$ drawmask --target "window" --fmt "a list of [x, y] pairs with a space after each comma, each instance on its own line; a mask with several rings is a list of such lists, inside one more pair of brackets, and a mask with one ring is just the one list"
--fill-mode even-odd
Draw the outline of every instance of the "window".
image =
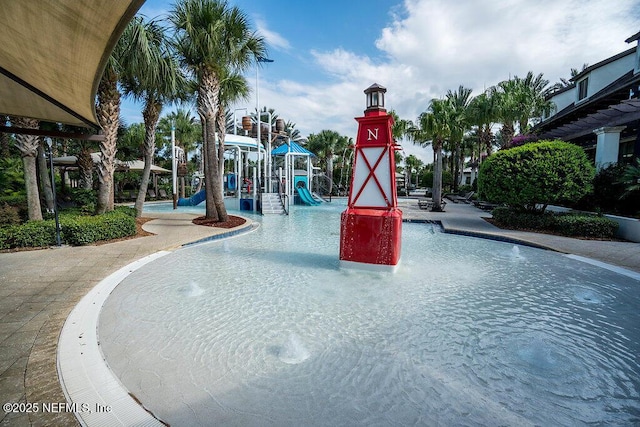
[[578, 82], [578, 101], [583, 100], [583, 99], [587, 98], [588, 80], [588, 78], [586, 78]]

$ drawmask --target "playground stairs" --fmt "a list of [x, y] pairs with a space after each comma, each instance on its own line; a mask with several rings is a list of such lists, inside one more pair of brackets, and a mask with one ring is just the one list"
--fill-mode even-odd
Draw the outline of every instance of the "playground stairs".
[[277, 214], [281, 215], [286, 213], [278, 193], [261, 193], [262, 207], [262, 212], [264, 215], [271, 214]]

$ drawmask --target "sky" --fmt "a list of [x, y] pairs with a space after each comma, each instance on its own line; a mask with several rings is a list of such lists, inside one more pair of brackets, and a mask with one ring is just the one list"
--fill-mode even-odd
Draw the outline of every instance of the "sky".
[[[329, 129], [355, 139], [358, 124], [353, 118], [362, 116], [365, 108], [364, 90], [375, 82], [386, 87], [386, 109], [395, 111], [403, 119], [415, 120], [421, 112], [426, 111], [431, 99], [444, 97], [448, 90], [454, 91], [461, 85], [473, 90], [472, 95], [478, 95], [491, 86], [515, 76], [525, 76], [528, 71], [543, 75], [552, 84], [570, 76], [571, 68], [582, 69], [583, 64], [593, 64], [635, 46], [623, 41], [640, 31], [640, 0], [318, 0], [227, 0], [245, 12], [253, 28], [267, 40], [268, 56], [273, 62], [248, 70], [246, 76], [253, 90], [250, 101], [234, 106], [256, 111], [256, 74], [260, 107], [273, 108], [280, 117], [295, 124], [303, 136]], [[163, 17], [173, 8], [174, 0], [147, 0], [138, 12], [149, 18]], [[125, 100], [121, 111], [126, 123], [142, 122], [141, 106]], [[401, 141], [405, 155], [414, 154], [426, 163], [432, 163], [432, 150]]]

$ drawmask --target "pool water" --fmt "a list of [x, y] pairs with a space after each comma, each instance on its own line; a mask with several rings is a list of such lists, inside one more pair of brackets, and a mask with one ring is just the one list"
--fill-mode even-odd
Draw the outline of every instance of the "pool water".
[[481, 239], [443, 234], [435, 224], [403, 223], [402, 259], [396, 274], [339, 269], [339, 216], [345, 205], [325, 204], [317, 207], [292, 207], [292, 215], [256, 217], [262, 224], [258, 230], [238, 237], [185, 247], [134, 272], [117, 287], [102, 308], [98, 330], [103, 355], [120, 380], [151, 412], [170, 425], [325, 425], [329, 426], [378, 425], [632, 425], [640, 423], [640, 282], [548, 251]]

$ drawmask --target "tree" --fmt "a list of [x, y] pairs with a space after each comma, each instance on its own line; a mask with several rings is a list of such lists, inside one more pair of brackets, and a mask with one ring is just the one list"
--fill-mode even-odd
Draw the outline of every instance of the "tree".
[[219, 167], [220, 155], [215, 145], [216, 125], [220, 103], [221, 80], [232, 71], [239, 73], [247, 69], [249, 65], [265, 55], [266, 47], [264, 39], [251, 30], [246, 15], [238, 7], [230, 7], [224, 0], [180, 0], [174, 7], [170, 19], [175, 29], [175, 45], [182, 64], [193, 74], [197, 83], [197, 108], [203, 127], [204, 159], [206, 191], [206, 217], [218, 221], [226, 221], [228, 216], [222, 195], [222, 179]]
[[120, 79], [136, 79], [151, 73], [150, 64], [147, 57], [148, 51], [144, 51], [149, 45], [144, 25], [141, 19], [133, 19], [127, 26], [109, 58], [104, 72], [98, 87], [96, 111], [98, 119], [104, 133], [104, 140], [100, 142], [101, 161], [98, 166], [98, 174], [99, 184], [96, 213], [100, 214], [113, 209], [115, 158], [117, 150], [117, 141], [120, 124], [120, 108], [121, 96], [118, 86]]
[[508, 204], [515, 209], [543, 213], [549, 204], [570, 200], [576, 201], [591, 190], [595, 169], [580, 146], [557, 140], [552, 141], [542, 141], [500, 151], [489, 158], [481, 165], [478, 181], [478, 189], [482, 197], [491, 202]]
[[469, 121], [472, 125], [477, 127], [478, 156], [478, 160], [482, 162], [482, 151], [484, 150], [488, 157], [492, 152], [493, 144], [493, 136], [492, 129], [493, 125], [498, 119], [498, 108], [496, 100], [491, 91], [487, 91], [471, 99], [468, 108], [468, 115]]
[[550, 111], [554, 105], [546, 97], [546, 92], [545, 88], [548, 84], [548, 80], [543, 79], [543, 73], [536, 76], [530, 70], [524, 79], [515, 76], [511, 79], [502, 82], [490, 89], [491, 96], [496, 98], [498, 115], [498, 121], [502, 123], [501, 133], [503, 141], [503, 146], [507, 148], [511, 145], [511, 141], [516, 133], [515, 126], [517, 122], [520, 134], [525, 134], [529, 128], [529, 123], [532, 118], [537, 118]]
[[[446, 100], [440, 99], [432, 99], [427, 112], [423, 112], [418, 119], [418, 126], [415, 134], [423, 140], [427, 138], [431, 141], [434, 152], [435, 161], [434, 166], [433, 191], [433, 204], [432, 211], [438, 212], [442, 211], [442, 175], [443, 171], [442, 152], [443, 145], [451, 136], [451, 106]], [[421, 145], [425, 145], [424, 141]]]
[[409, 184], [412, 180], [412, 174], [414, 170], [417, 176], [419, 175], [424, 163], [421, 160], [412, 154], [407, 156], [404, 160], [407, 170], [407, 175], [409, 178]]
[[465, 133], [471, 127], [468, 110], [470, 102], [470, 98], [472, 90], [459, 85], [458, 91], [453, 92], [449, 90], [446, 95], [446, 99], [450, 110], [450, 125], [451, 133], [450, 138], [452, 145], [452, 154], [453, 166], [451, 170], [454, 177], [453, 187], [453, 191], [457, 193], [462, 167], [463, 169], [464, 156], [462, 152], [462, 144]]
[[[38, 179], [36, 163], [36, 157], [38, 152], [39, 140], [38, 136], [23, 134], [15, 134], [15, 144], [21, 155], [23, 163], [26, 192], [27, 196], [28, 214], [29, 220], [43, 220], [42, 216], [38, 186]], [[18, 127], [32, 129], [38, 129], [40, 122], [36, 119], [11, 116], [10, 120], [13, 126]]]
[[147, 192], [155, 147], [156, 127], [164, 104], [177, 98], [186, 85], [185, 80], [180, 71], [179, 66], [171, 50], [163, 28], [155, 21], [144, 22], [143, 17], [135, 17], [133, 21], [139, 32], [136, 54], [140, 56], [138, 70], [143, 71], [135, 76], [129, 75], [123, 76], [121, 80], [126, 94], [132, 95], [135, 99], [144, 101], [143, 115], [145, 134], [143, 148], [144, 167], [135, 204], [136, 216], [141, 216]]
[[349, 138], [345, 136], [341, 136], [338, 132], [331, 130], [322, 130], [319, 134], [309, 134], [307, 148], [318, 155], [324, 161], [326, 168], [326, 175], [330, 178], [328, 191], [331, 194], [333, 190], [333, 184], [334, 158], [337, 153], [340, 153], [349, 147]]

